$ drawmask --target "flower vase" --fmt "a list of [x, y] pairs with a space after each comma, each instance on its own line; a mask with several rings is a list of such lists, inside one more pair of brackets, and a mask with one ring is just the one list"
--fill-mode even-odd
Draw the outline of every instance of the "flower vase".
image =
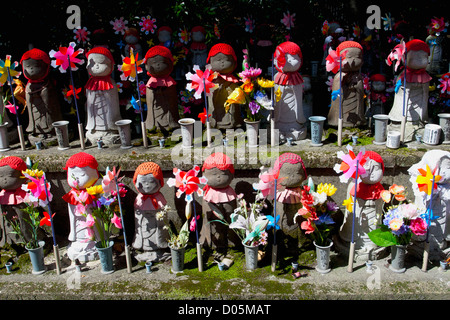
[[249, 270], [254, 270], [257, 268], [258, 258], [258, 246], [249, 246], [243, 243], [244, 247], [245, 259], [246, 265], [246, 269]]
[[61, 121], [53, 122], [52, 125], [54, 127], [57, 138], [58, 144], [58, 150], [66, 150], [70, 148], [69, 140], [68, 127], [69, 121]]
[[328, 245], [324, 246], [320, 246], [315, 243], [315, 241], [313, 242], [316, 248], [316, 256], [317, 264], [315, 270], [322, 274], [325, 274], [331, 271], [331, 268], [329, 267], [330, 257], [330, 253], [333, 242], [330, 240], [328, 240]]
[[441, 127], [442, 128], [443, 144], [450, 144], [450, 113], [440, 113], [439, 115], [438, 113], [439, 120], [439, 124]]
[[258, 135], [260, 123], [260, 120], [256, 121], [251, 121], [247, 119], [243, 119], [246, 125], [246, 131], [248, 143], [249, 148], [250, 147], [258, 147]]
[[395, 272], [398, 273], [402, 273], [406, 271], [406, 268], [404, 267], [406, 251], [406, 246], [404, 245], [395, 245], [391, 246], [391, 263], [389, 267], [390, 270]]
[[183, 118], [178, 121], [181, 127], [182, 145], [183, 148], [192, 148], [193, 139], [193, 135], [195, 119], [189, 118]]
[[5, 265], [7, 272], [8, 273], [12, 273], [12, 262], [7, 262]]
[[0, 152], [2, 152], [10, 150], [8, 132], [8, 122], [6, 122], [0, 125]]
[[98, 240], [95, 245], [97, 249], [100, 260], [102, 271], [101, 269], [101, 273], [105, 274], [109, 274], [114, 272], [113, 255], [113, 250], [112, 250], [114, 242], [109, 240], [107, 248], [102, 248], [102, 242]]
[[384, 114], [377, 114], [373, 116], [374, 121], [374, 125], [375, 131], [373, 144], [378, 145], [384, 145], [386, 144], [387, 134], [387, 129], [389, 118], [389, 116]]
[[171, 270], [174, 274], [175, 273], [183, 272], [184, 268], [184, 266], [185, 250], [186, 246], [182, 248], [174, 248], [170, 247], [171, 254], [172, 260], [172, 266]]
[[47, 270], [46, 269], [44, 262], [44, 250], [43, 250], [45, 243], [44, 241], [39, 241], [38, 244], [38, 248], [36, 248], [30, 249], [26, 247], [27, 250], [29, 254], [32, 265], [32, 274], [38, 275], [43, 273]]
[[121, 142], [121, 149], [128, 149], [132, 147], [131, 142], [131, 130], [130, 125], [132, 121], [129, 119], [122, 119], [124, 120], [119, 120], [115, 122], [115, 124], [118, 128], [120, 138]]
[[311, 123], [311, 146], [321, 146], [323, 145], [322, 141], [323, 129], [324, 122], [326, 118], [322, 116], [310, 116], [309, 119]]

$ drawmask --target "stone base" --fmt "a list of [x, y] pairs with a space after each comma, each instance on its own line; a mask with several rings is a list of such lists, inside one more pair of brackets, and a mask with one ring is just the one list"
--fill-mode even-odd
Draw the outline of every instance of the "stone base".
[[289, 137], [296, 141], [302, 140], [306, 139], [308, 131], [306, 125], [303, 125], [298, 128], [292, 128], [288, 130], [285, 129], [287, 128], [276, 128], [280, 130], [279, 142], [282, 143], [287, 141], [285, 140]]
[[146, 261], [154, 262], [165, 261], [170, 260], [171, 257], [170, 252], [161, 249], [161, 250], [150, 251], [136, 252], [135, 253], [134, 258], [140, 262], [148, 262]]
[[58, 144], [57, 136], [56, 135], [46, 134], [42, 134], [36, 135], [28, 134], [28, 139], [32, 146], [35, 146], [36, 141], [37, 142], [41, 142], [43, 143], [43, 147], [46, 147], [47, 148], [51, 146], [57, 146]]
[[120, 136], [118, 132], [118, 131], [111, 130], [107, 131], [101, 131], [94, 130], [90, 131], [86, 131], [86, 138], [91, 145], [97, 145], [97, 141], [100, 139], [103, 141], [103, 145], [106, 145], [121, 144]]
[[[386, 257], [390, 254], [389, 248], [385, 247], [375, 247], [373, 248], [365, 248], [355, 249], [354, 257], [354, 261], [359, 262], [363, 262], [369, 260], [380, 260]], [[348, 256], [350, 249], [350, 243], [342, 239], [338, 236], [333, 237], [333, 242], [337, 251], [341, 254]]]
[[[404, 143], [411, 142], [416, 140], [415, 135], [419, 134], [423, 137], [425, 125], [425, 123], [419, 121], [417, 122], [413, 122], [407, 121], [405, 127]], [[397, 131], [401, 132], [401, 123], [399, 122], [393, 122], [388, 125], [388, 132], [391, 131]]]
[[70, 260], [75, 261], [73, 260], [77, 259], [81, 262], [86, 262], [95, 260], [99, 260], [99, 256], [95, 246], [95, 242], [91, 241], [85, 243], [79, 242], [73, 242], [69, 245], [67, 250], [67, 254]]
[[[430, 242], [429, 255], [428, 253], [429, 260], [434, 261], [440, 261], [446, 258], [450, 255], [450, 247], [447, 240], [443, 243], [438, 246], [434, 245]], [[425, 241], [414, 241], [414, 239], [408, 247], [407, 246], [408, 253], [415, 257], [417, 259], [423, 259]]]

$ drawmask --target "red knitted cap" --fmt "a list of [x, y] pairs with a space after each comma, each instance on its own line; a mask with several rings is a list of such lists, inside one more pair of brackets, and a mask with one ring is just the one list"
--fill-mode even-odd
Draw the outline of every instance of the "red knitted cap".
[[191, 29], [191, 33], [196, 32], [201, 32], [202, 34], [206, 34], [205, 28], [202, 26], [196, 26]]
[[145, 60], [149, 60], [148, 59], [158, 55], [166, 58], [172, 61], [173, 62], [174, 61], [173, 58], [171, 51], [166, 47], [161, 45], [158, 45], [154, 46], [148, 50], [145, 56]]
[[0, 167], [6, 166], [7, 165], [11, 167], [12, 169], [21, 171], [25, 171], [27, 168], [25, 161], [18, 157], [14, 156], [9, 156], [2, 158], [0, 161]]
[[128, 36], [130, 35], [134, 35], [137, 39], [140, 39], [139, 33], [137, 29], [135, 28], [130, 28], [126, 29], [123, 37], [124, 39]]
[[423, 41], [418, 39], [414, 39], [410, 41], [409, 40], [406, 44], [406, 47], [407, 51], [419, 51], [421, 50], [426, 52], [429, 54], [430, 54], [430, 50], [428, 45]]
[[158, 35], [159, 33], [159, 32], [164, 31], [169, 31], [167, 32], [172, 33], [172, 29], [168, 26], [162, 26], [164, 27], [160, 27], [158, 30]]
[[386, 82], [386, 77], [384, 75], [380, 74], [375, 74], [370, 77], [370, 81], [377, 81]]
[[339, 45], [336, 50], [336, 54], [339, 56], [340, 55], [342, 50], [344, 50], [348, 48], [357, 48], [361, 50], [362, 51], [363, 49], [361, 45], [357, 42], [353, 41], [345, 41], [340, 44]]
[[90, 50], [90, 51], [86, 53], [86, 58], [88, 58], [90, 54], [94, 53], [98, 54], [101, 54], [105, 56], [114, 64], [114, 59], [111, 52], [107, 48], [101, 47], [94, 47], [94, 48]]
[[273, 168], [275, 172], [279, 172], [279, 171], [284, 163], [288, 163], [293, 164], [301, 163], [305, 176], [305, 180], [307, 177], [307, 173], [303, 161], [299, 155], [292, 153], [287, 152], [289, 153], [285, 153], [281, 154], [275, 162]]
[[138, 175], [143, 175], [152, 174], [155, 178], [159, 180], [161, 188], [162, 186], [163, 188], [164, 183], [162, 170], [159, 165], [153, 162], [147, 162], [140, 164], [135, 171], [133, 178], [133, 182], [135, 185]]
[[365, 151], [365, 152], [361, 160], [365, 160], [363, 161], [366, 162], [368, 158], [369, 158], [377, 162], [378, 163], [380, 163], [382, 167], [382, 171], [384, 172], [384, 162], [381, 156], [377, 153], [373, 151]]
[[236, 63], [237, 63], [237, 57], [236, 57], [234, 49], [229, 45], [225, 43], [219, 43], [215, 45], [210, 49], [207, 59], [207, 63], [209, 63], [210, 57], [212, 57], [218, 54], [218, 53], [222, 53], [226, 55], [231, 55]]
[[98, 163], [96, 159], [92, 155], [82, 152], [80, 152], [73, 155], [67, 160], [66, 165], [63, 169], [66, 170], [69, 168], [76, 167], [90, 167], [90, 168], [98, 170]]
[[203, 172], [207, 169], [217, 168], [222, 171], [228, 170], [230, 173], [234, 174], [235, 170], [231, 160], [228, 156], [224, 154], [219, 152], [220, 153], [214, 153], [207, 157], [204, 162], [202, 169]]
[[301, 65], [303, 64], [303, 60], [302, 53], [300, 48], [296, 43], [288, 41], [286, 41], [277, 46], [276, 50], [275, 51], [275, 58], [277, 62], [276, 61], [275, 68], [280, 72], [282, 72], [282, 70], [286, 62], [285, 55], [286, 54], [294, 55], [298, 55], [301, 60]]
[[50, 59], [47, 53], [39, 49], [35, 48], [32, 49], [24, 53], [20, 61], [20, 64], [22, 64], [23, 60], [31, 59], [36, 60], [40, 60], [44, 61], [47, 65], [50, 65]]

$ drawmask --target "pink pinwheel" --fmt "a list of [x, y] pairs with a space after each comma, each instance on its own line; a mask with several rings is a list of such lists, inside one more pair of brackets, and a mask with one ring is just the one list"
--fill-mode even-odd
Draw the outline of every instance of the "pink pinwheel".
[[110, 21], [111, 26], [112, 25], [115, 32], [115, 34], [121, 33], [123, 35], [128, 28], [127, 26], [128, 22], [127, 20], [124, 20], [124, 17], [119, 18], [121, 19], [115, 19], [114, 21]]
[[440, 85], [439, 83], [438, 88], [442, 88], [440, 92], [442, 93], [440, 94], [450, 94], [450, 73], [446, 73], [439, 79]]
[[74, 38], [77, 42], [78, 43], [85, 43], [89, 41], [90, 40], [88, 36], [90, 34], [90, 30], [89, 32], [86, 27], [80, 28], [82, 27], [77, 27], [79, 28], [75, 28], [73, 31], [75, 34]]
[[253, 184], [253, 188], [256, 190], [260, 190], [263, 197], [267, 198], [271, 200], [274, 199], [275, 185], [275, 181], [277, 181], [277, 188], [278, 192], [281, 188], [281, 187], [280, 183], [283, 178], [279, 178], [279, 171], [274, 170], [271, 168], [267, 169], [269, 170], [263, 172], [259, 175], [259, 179], [260, 179], [258, 183]]
[[449, 23], [445, 23], [445, 21], [443, 17], [440, 18], [434, 17], [431, 21], [427, 28], [429, 32], [430, 35], [436, 34], [438, 37], [440, 34], [440, 32], [445, 31], [446, 27], [448, 24]]
[[[32, 203], [36, 203], [43, 207], [47, 205], [52, 199], [52, 195], [49, 191], [48, 199], [47, 194], [45, 188], [45, 184], [44, 186], [45, 181], [44, 177], [36, 178], [31, 176], [24, 172], [23, 171], [24, 176], [32, 181], [22, 185], [21, 189], [28, 193], [29, 199]], [[47, 181], [47, 190], [50, 190], [50, 185]]]
[[52, 67], [57, 68], [59, 67], [60, 73], [65, 73], [69, 67], [69, 62], [68, 57], [70, 57], [70, 67], [72, 71], [78, 70], [76, 64], [82, 65], [85, 61], [76, 57], [83, 53], [84, 49], [75, 50], [75, 46], [76, 46], [75, 42], [70, 42], [68, 47], [60, 47], [58, 51], [52, 50], [48, 53], [50, 57], [56, 59], [51, 62]]
[[131, 48], [129, 57], [126, 57], [122, 56], [123, 65], [118, 65], [118, 70], [123, 72], [123, 74], [119, 77], [124, 81], [128, 79], [133, 82], [137, 76], [137, 73], [139, 73], [143, 72], [143, 69], [138, 65], [140, 65], [144, 62], [144, 58], [143, 60], [138, 60], [140, 54], [136, 53], [136, 57], [134, 56], [133, 49]]
[[171, 178], [167, 180], [167, 185], [171, 187], [175, 186], [178, 189], [176, 193], [177, 198], [180, 198], [183, 193], [187, 194], [186, 195], [186, 201], [189, 202], [193, 200], [192, 195], [196, 192], [199, 196], [203, 196], [203, 189], [199, 187], [199, 184], [206, 184], [207, 180], [204, 176], [199, 178], [197, 176], [200, 170], [199, 166], [194, 166], [194, 168], [186, 172], [178, 169], [174, 167], [173, 172], [176, 178]]
[[200, 69], [198, 65], [194, 65], [193, 69], [195, 73], [188, 72], [186, 75], [186, 79], [192, 81], [186, 85], [186, 90], [195, 90], [194, 96], [196, 99], [200, 99], [203, 91], [206, 96], [211, 95], [213, 90], [217, 88], [217, 85], [212, 82], [218, 74], [211, 71], [211, 66], [207, 65], [204, 72]]
[[297, 14], [290, 14], [289, 10], [288, 12], [283, 14], [283, 19], [280, 21], [285, 25], [286, 29], [288, 29], [289, 30], [294, 27], [295, 15]]
[[403, 59], [404, 61], [404, 54], [406, 50], [406, 46], [403, 40], [402, 41], [402, 42], [394, 47], [394, 48], [388, 56], [386, 60], [387, 65], [391, 66], [394, 61], [396, 61], [395, 66], [395, 72]]
[[341, 150], [337, 153], [337, 157], [342, 160], [341, 164], [336, 164], [333, 169], [338, 173], [344, 173], [340, 177], [340, 181], [343, 183], [348, 182], [348, 179], [352, 178], [356, 179], [356, 167], [357, 161], [359, 161], [358, 168], [358, 176], [363, 177], [368, 174], [363, 166], [365, 162], [361, 161], [363, 156], [365, 152], [365, 148], [361, 148], [361, 150], [356, 157], [351, 146], [347, 144], [347, 148], [349, 152], [348, 154], [344, 154]]
[[11, 77], [15, 77], [18, 78], [21, 74], [21, 72], [15, 70], [19, 63], [16, 61], [13, 63], [11, 63], [11, 55], [6, 55], [6, 57], [5, 61], [1, 60], [0, 61], [0, 86], [4, 85], [8, 79], [8, 70], [6, 69], [9, 69], [9, 73]]
[[340, 56], [339, 55], [338, 56], [336, 51], [330, 48], [329, 49], [329, 53], [327, 57], [326, 58], [326, 68], [327, 72], [332, 72], [336, 74], [339, 71], [340, 67], [340, 59], [344, 60], [346, 55], [346, 51], [342, 52]]
[[6, 107], [12, 114], [16, 114], [18, 109], [20, 108], [17, 106], [15, 106], [9, 102], [8, 101], [8, 105], [5, 105], [5, 109]]
[[147, 35], [148, 35], [150, 31], [153, 35], [154, 34], [157, 27], [155, 24], [156, 20], [155, 18], [151, 18], [151, 16], [150, 15], [146, 15], [148, 16], [141, 17], [139, 24], [142, 28], [141, 27], [141, 32], [143, 32]]

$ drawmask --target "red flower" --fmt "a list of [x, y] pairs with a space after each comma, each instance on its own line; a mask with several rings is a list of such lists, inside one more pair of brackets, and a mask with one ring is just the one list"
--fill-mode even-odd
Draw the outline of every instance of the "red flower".
[[210, 114], [207, 115], [206, 108], [204, 108], [204, 112], [199, 114], [198, 116], [202, 123], [204, 124], [207, 118], [208, 117], [209, 117], [212, 115]]
[[[66, 97], [73, 96], [74, 94], [74, 90], [72, 85], [69, 85], [70, 90], [66, 92]], [[80, 93], [81, 92], [81, 88], [76, 89], [75, 87], [75, 95], [78, 100], [79, 98], [78, 93]]]
[[[44, 216], [45, 217], [41, 219], [39, 225], [41, 226], [46, 225], [51, 227], [51, 223], [50, 216], [47, 212], [43, 212]], [[52, 216], [53, 218], [55, 214], [53, 214]]]

